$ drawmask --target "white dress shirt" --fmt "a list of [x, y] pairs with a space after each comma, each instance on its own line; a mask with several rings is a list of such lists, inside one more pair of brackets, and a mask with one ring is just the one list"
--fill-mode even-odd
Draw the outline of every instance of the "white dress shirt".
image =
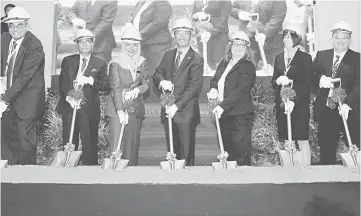
[[339, 65], [342, 60], [347, 51], [347, 50], [340, 53], [336, 53], [335, 49], [334, 51], [333, 60], [333, 66], [336, 60], [336, 57], [338, 54], [339, 58], [339, 59], [338, 63]]
[[139, 27], [140, 29], [139, 23], [140, 25], [140, 19], [141, 15], [148, 7], [151, 3], [153, 3], [154, 0], [147, 0], [142, 6], [138, 12], [137, 13], [133, 20], [133, 24], [138, 31], [140, 31]]
[[224, 72], [219, 80], [217, 84], [218, 88], [218, 98], [219, 102], [222, 102], [224, 98], [224, 94], [225, 80], [228, 74], [236, 63], [238, 62], [231, 60], [228, 64]]
[[[81, 76], [82, 76], [88, 65], [90, 60], [91, 55], [90, 55], [87, 57], [85, 57], [80, 54], [80, 58], [79, 67], [76, 79], [77, 79]], [[87, 59], [86, 64], [84, 71], [81, 71], [81, 70], [83, 63], [83, 58]]]
[[289, 54], [287, 49], [284, 49], [284, 59], [286, 71], [285, 72], [285, 76], [287, 73], [289, 68], [287, 68], [291, 65], [288, 65], [288, 60], [290, 57], [290, 63], [293, 60], [294, 56], [297, 51], [299, 47], [297, 46], [296, 46], [292, 48], [294, 50], [290, 53]]
[[[16, 48], [13, 52], [15, 53], [15, 59], [16, 59], [18, 52], [19, 49], [24, 38], [23, 36], [22, 38], [21, 38], [17, 40], [15, 40], [12, 38], [9, 45], [8, 55], [6, 68], [5, 72], [7, 73], [8, 68], [10, 59], [13, 53], [11, 53], [13, 46], [13, 42], [17, 43], [16, 44]], [[11, 76], [10, 79], [11, 79], [10, 82], [10, 87], [12, 84], [12, 77], [14, 76]], [[13, 75], [13, 74], [14, 73], [10, 74]], [[15, 65], [15, 60], [14, 63]], [[13, 68], [14, 70], [14, 65]], [[6, 73], [5, 76], [7, 75]]]
[[180, 56], [179, 65], [177, 66], [180, 66], [185, 56], [189, 50], [190, 48], [190, 46], [186, 47], [188, 48], [180, 49], [178, 48], [176, 53], [175, 60], [176, 61], [178, 53], [178, 51], [181, 51], [182, 52]]

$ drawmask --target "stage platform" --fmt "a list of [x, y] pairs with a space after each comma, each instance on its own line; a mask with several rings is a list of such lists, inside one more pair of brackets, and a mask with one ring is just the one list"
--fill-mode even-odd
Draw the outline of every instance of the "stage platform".
[[215, 171], [209, 166], [186, 167], [186, 170], [165, 171], [156, 166], [148, 167], [129, 167], [122, 171], [103, 170], [99, 167], [93, 167], [81, 166], [68, 169], [39, 166], [11, 166], [1, 170], [1, 192], [2, 216], [134, 216], [150, 215], [157, 216], [215, 215], [224, 216], [231, 215], [246, 216], [360, 216], [360, 170], [337, 166], [314, 166], [302, 168], [262, 167], [242, 167], [232, 170]]

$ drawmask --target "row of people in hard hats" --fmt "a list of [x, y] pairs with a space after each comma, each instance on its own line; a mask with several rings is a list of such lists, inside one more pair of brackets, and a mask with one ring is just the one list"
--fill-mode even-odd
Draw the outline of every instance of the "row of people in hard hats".
[[[112, 60], [108, 66], [105, 61], [91, 55], [94, 42], [94, 34], [86, 29], [79, 30], [75, 40], [79, 53], [63, 59], [59, 84], [61, 98], [56, 109], [61, 113], [63, 121], [63, 134], [64, 146], [68, 139], [72, 109], [79, 109], [77, 116], [73, 143], [77, 143], [77, 133], [82, 140], [83, 165], [98, 165], [97, 155], [98, 129], [100, 114], [100, 105], [98, 91], [111, 90], [108, 98], [106, 114], [110, 117], [111, 149], [117, 142], [121, 125], [126, 124], [122, 148], [124, 158], [130, 160], [130, 165], [137, 165], [141, 126], [145, 113], [143, 95], [149, 88], [149, 80], [147, 76], [147, 60], [140, 53], [142, 39], [138, 30], [132, 24], [127, 24], [122, 34], [122, 55]], [[342, 81], [341, 85], [347, 92], [347, 100], [339, 110], [347, 116], [359, 114], [359, 54], [349, 49], [352, 31], [347, 23], [341, 22], [336, 24], [332, 31], [333, 49], [318, 52], [313, 63], [310, 56], [299, 49], [298, 45], [302, 38], [293, 26], [284, 27], [283, 36], [285, 51], [277, 55], [272, 83], [276, 91], [277, 122], [280, 139], [287, 139], [284, 109], [280, 104], [279, 92], [281, 86], [289, 83], [289, 79], [293, 79], [293, 87], [297, 95], [296, 99], [285, 104], [286, 112], [292, 112], [292, 122], [293, 138], [297, 140], [304, 157], [304, 164], [310, 164], [310, 153], [308, 141], [309, 103], [310, 84], [315, 83], [318, 89], [316, 104], [319, 122], [319, 143], [321, 150], [321, 164], [334, 164], [336, 160], [336, 146], [341, 125], [338, 109], [327, 99], [332, 84], [330, 79], [340, 77]], [[17, 7], [10, 11], [7, 22], [10, 32], [2, 36], [2, 44], [8, 51], [1, 58], [6, 87], [0, 106], [2, 115], [3, 147], [2, 156], [13, 164], [36, 164], [36, 133], [35, 122], [44, 109], [44, 55], [40, 41], [27, 29], [29, 14], [23, 9]], [[249, 45], [251, 40], [243, 31], [237, 31], [230, 38], [230, 42], [226, 50], [226, 56], [218, 66], [210, 85], [209, 99], [217, 99], [219, 103], [212, 112], [220, 119], [221, 131], [226, 150], [229, 154], [229, 160], [236, 160], [239, 165], [251, 165], [251, 133], [253, 125], [253, 107], [251, 93], [255, 77], [255, 69]], [[172, 116], [174, 149], [178, 159], [186, 159], [186, 165], [194, 166], [195, 152], [195, 135], [197, 126], [200, 122], [200, 113], [198, 99], [202, 81], [203, 63], [201, 56], [190, 47], [190, 38], [193, 30], [191, 20], [177, 19], [172, 29], [177, 43], [177, 48], [167, 51], [164, 55], [153, 76], [153, 80], [156, 86], [163, 90], [171, 90], [175, 96], [175, 103], [168, 108], [162, 108], [161, 119], [165, 127], [167, 141], [169, 140], [166, 116]], [[73, 88], [74, 79], [83, 86], [85, 103], [80, 106], [69, 94]], [[349, 121], [353, 126], [353, 137], [357, 138], [359, 122], [350, 117]], [[133, 109], [129, 109], [124, 97], [134, 101]], [[124, 88], [130, 88], [126, 95], [122, 93]], [[357, 145], [359, 140], [354, 140]]]

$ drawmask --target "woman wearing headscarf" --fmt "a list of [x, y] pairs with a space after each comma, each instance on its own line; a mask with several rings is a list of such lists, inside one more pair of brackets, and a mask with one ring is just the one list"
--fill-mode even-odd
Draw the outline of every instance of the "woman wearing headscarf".
[[[228, 32], [229, 34], [228, 21], [232, 6], [231, 1], [195, 0], [193, 8], [193, 20], [197, 21], [204, 19], [204, 14], [210, 15], [209, 25], [203, 24], [196, 22], [196, 28], [197, 32], [204, 30], [208, 32], [209, 38], [207, 45], [207, 56], [208, 64], [211, 70], [216, 70], [218, 64], [224, 57], [224, 51], [228, 44], [229, 40]], [[199, 54], [203, 55], [203, 44], [200, 39], [200, 37], [197, 38]]]
[[[145, 112], [143, 95], [149, 88], [149, 80], [147, 76], [147, 63], [144, 57], [140, 56], [141, 46], [140, 48], [141, 37], [139, 32], [132, 24], [128, 23], [123, 28], [123, 32], [121, 36], [122, 51], [120, 56], [113, 59], [109, 64], [109, 80], [111, 87], [111, 91], [108, 97], [107, 110], [107, 115], [109, 118], [111, 138], [111, 144], [110, 149], [114, 151], [116, 149], [121, 129], [122, 124], [126, 124], [124, 131], [121, 150], [122, 150], [122, 159], [126, 159], [129, 160], [129, 166], [134, 166], [138, 165], [138, 154], [140, 142], [140, 132]], [[127, 101], [132, 101], [132, 103], [127, 103]]]
[[[310, 87], [312, 68], [312, 59], [310, 55], [300, 50], [299, 45], [302, 40], [302, 32], [299, 25], [287, 24], [283, 28], [283, 37], [284, 51], [276, 56], [272, 81], [272, 85], [275, 90], [275, 95], [276, 115], [278, 131], [278, 136], [279, 140], [283, 141], [288, 139], [287, 126], [287, 112], [291, 112], [292, 134], [292, 139], [297, 141], [299, 147], [302, 154], [302, 163], [307, 166], [311, 164], [311, 153], [308, 139], [309, 137], [309, 128], [310, 110], [309, 106], [310, 100]], [[288, 103], [283, 104], [280, 94], [282, 87], [290, 85], [290, 80], [293, 80], [293, 88], [296, 93], [296, 97]]]
[[251, 166], [251, 135], [253, 124], [254, 111], [251, 94], [251, 90], [254, 84], [256, 75], [256, 71], [250, 49], [250, 40], [246, 33], [242, 31], [237, 31], [232, 36], [229, 44], [226, 49], [226, 57], [220, 63], [214, 76], [210, 82], [210, 90], [207, 95], [209, 99], [218, 100], [218, 106], [214, 108], [213, 112], [219, 120], [224, 147], [225, 151], [229, 154], [228, 160], [233, 161], [237, 161], [238, 166], [246, 165]]

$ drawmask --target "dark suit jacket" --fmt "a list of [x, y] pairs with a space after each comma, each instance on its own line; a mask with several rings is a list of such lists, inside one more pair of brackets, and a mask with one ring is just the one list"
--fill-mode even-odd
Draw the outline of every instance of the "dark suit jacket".
[[[255, 67], [252, 62], [249, 61], [242, 58], [237, 62], [229, 72], [225, 78], [224, 91], [224, 100], [218, 105], [224, 110], [223, 114], [228, 115], [238, 115], [253, 112], [253, 105], [251, 93], [251, 90], [254, 84], [256, 75], [256, 71]], [[210, 81], [210, 88], [214, 88], [218, 90], [218, 82], [227, 67], [228, 63], [223, 59], [218, 66], [215, 74]]]
[[[345, 103], [351, 107], [354, 111], [360, 104], [360, 53], [349, 49], [344, 56], [339, 65], [335, 78], [341, 78], [341, 88], [345, 89], [347, 93], [347, 97]], [[329, 77], [331, 77], [332, 73], [333, 60], [334, 50], [332, 49], [326, 50], [318, 51], [314, 60], [314, 87], [317, 91], [316, 106], [317, 110], [320, 112], [325, 108], [326, 100], [329, 93], [329, 89], [319, 88], [319, 81], [322, 75]], [[335, 88], [339, 86], [338, 84], [335, 84]]]
[[[18, 51], [13, 72], [12, 86], [6, 91], [2, 99], [13, 107], [17, 114], [21, 119], [25, 119], [39, 117], [43, 115], [45, 107], [45, 85], [44, 74], [45, 56], [42, 44], [38, 38], [29, 31], [25, 35]], [[2, 34], [1, 41], [1, 67], [2, 75], [6, 76], [5, 71], [9, 48], [9, 44], [12, 38], [8, 32]]]
[[[210, 1], [204, 12], [210, 15], [211, 17], [210, 22], [213, 26], [214, 30], [210, 32], [212, 37], [216, 36], [217, 34], [227, 32], [229, 31], [228, 26], [228, 21], [230, 13], [232, 6], [230, 1]], [[204, 6], [202, 0], [196, 0], [194, 3], [193, 10], [193, 14], [194, 14], [201, 11]]]
[[112, 27], [114, 20], [115, 20], [118, 8], [117, 1], [110, 1], [96, 0], [93, 5], [88, 11], [87, 7], [88, 1], [77, 0], [67, 14], [67, 19], [70, 23], [72, 19], [77, 18], [83, 19], [86, 23], [86, 28], [91, 31], [92, 31], [95, 36], [95, 43], [93, 48], [93, 52], [107, 52], [111, 50], [116, 47], [116, 43]]
[[[155, 85], [159, 87], [160, 82], [163, 80], [167, 80], [171, 81], [174, 85], [174, 94], [177, 98], [175, 103], [178, 108], [178, 110], [174, 116], [174, 121], [178, 123], [185, 123], [183, 124], [192, 123], [195, 119], [199, 125], [200, 121], [200, 114], [198, 98], [199, 96], [203, 79], [203, 58], [191, 48], [190, 48], [181, 63], [174, 77], [173, 76], [173, 71], [176, 54], [176, 49], [173, 49], [166, 52], [163, 57], [153, 76], [153, 81]], [[161, 114], [161, 119], [162, 123], [166, 122], [167, 118], [165, 113], [165, 109], [162, 109]]]
[[[287, 73], [287, 77], [293, 80], [293, 88], [296, 93], [296, 98], [292, 101], [296, 104], [300, 103], [304, 105], [309, 106], [310, 100], [310, 91], [312, 72], [313, 68], [312, 61], [312, 57], [308, 54], [298, 49], [296, 52], [294, 57], [291, 62], [291, 66]], [[280, 76], [284, 75], [286, 69], [284, 57], [284, 51], [276, 56], [275, 60], [274, 71], [272, 79], [272, 85], [275, 90], [275, 98], [277, 105], [281, 104], [281, 99], [280, 94], [281, 86], [277, 85], [276, 81]]]
[[[110, 88], [107, 77], [107, 66], [106, 62], [96, 57], [91, 56], [89, 63], [83, 75], [87, 77], [92, 76], [94, 80], [93, 86], [86, 84], [83, 88], [84, 95], [86, 100], [84, 105], [82, 105], [81, 110], [88, 114], [90, 118], [99, 121], [100, 117], [100, 101], [98, 91], [106, 91]], [[60, 99], [57, 106], [57, 111], [61, 114], [68, 114], [73, 112], [73, 110], [69, 103], [66, 100], [66, 96], [68, 96], [69, 91], [73, 89], [73, 81], [77, 77], [80, 61], [80, 54], [75, 54], [63, 58], [61, 66], [61, 70], [59, 80]]]
[[111, 86], [111, 90], [108, 97], [107, 108], [107, 115], [114, 118], [118, 118], [117, 111], [124, 108], [122, 94], [124, 88], [129, 88], [132, 86], [138, 88], [140, 92], [138, 97], [134, 101], [136, 106], [136, 110], [134, 114], [136, 117], [141, 118], [145, 116], [145, 111], [143, 95], [149, 88], [149, 79], [147, 75], [147, 64], [146, 60], [137, 68], [136, 80], [135, 78], [134, 82], [130, 70], [122, 68], [119, 64], [115, 63], [110, 63], [109, 74], [109, 82]]
[[[252, 13], [259, 13], [259, 21], [264, 25], [263, 29], [259, 29], [259, 33], [263, 33], [266, 35], [266, 39], [264, 47], [265, 50], [282, 47], [282, 35], [279, 34], [280, 31], [282, 31], [282, 24], [285, 18], [287, 9], [286, 2], [284, 1], [271, 1], [261, 0], [253, 9]], [[251, 5], [252, 1], [235, 1], [231, 12], [231, 16], [238, 20], [239, 20], [238, 13], [243, 10], [249, 12], [251, 9]], [[243, 30], [247, 29], [248, 22], [244, 21], [240, 21], [240, 29]], [[253, 36], [251, 39], [251, 45], [259, 47], [255, 41]]]
[[[172, 37], [169, 30], [169, 21], [171, 17], [172, 11], [172, 7], [168, 1], [154, 1], [145, 9], [141, 15], [139, 24], [140, 32], [142, 39], [142, 44], [150, 45], [155, 44], [165, 44], [166, 47], [168, 47], [172, 40]], [[137, 13], [141, 8], [145, 1], [139, 1], [136, 5], [134, 9], [129, 18], [129, 21], [133, 23], [134, 18], [137, 14]]]

